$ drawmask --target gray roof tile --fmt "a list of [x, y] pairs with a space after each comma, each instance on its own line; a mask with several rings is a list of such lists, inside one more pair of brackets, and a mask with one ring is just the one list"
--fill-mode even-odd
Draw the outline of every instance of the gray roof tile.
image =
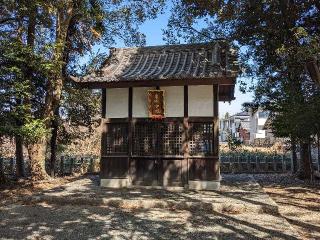
[[174, 79], [207, 78], [226, 77], [235, 78], [238, 73], [237, 51], [229, 47], [227, 43], [222, 41], [218, 41], [210, 43], [194, 44], [171, 45], [131, 48], [119, 48], [111, 49], [110, 55], [102, 67], [100, 71], [90, 74], [79, 80], [79, 82], [89, 83], [92, 82], [109, 82], [128, 81], [151, 80]]

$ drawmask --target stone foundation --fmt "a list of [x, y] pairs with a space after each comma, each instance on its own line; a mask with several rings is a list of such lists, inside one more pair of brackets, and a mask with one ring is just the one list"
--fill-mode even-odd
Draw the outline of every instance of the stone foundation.
[[189, 189], [194, 190], [219, 190], [220, 186], [220, 181], [190, 181], [189, 179]]
[[126, 178], [122, 179], [101, 179], [100, 181], [100, 185], [101, 187], [116, 188], [130, 187], [131, 186], [131, 182]]

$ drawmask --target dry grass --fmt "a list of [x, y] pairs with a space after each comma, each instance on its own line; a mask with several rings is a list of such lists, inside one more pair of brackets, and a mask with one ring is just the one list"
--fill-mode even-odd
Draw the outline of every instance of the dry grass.
[[[285, 154], [289, 151], [283, 146], [285, 145], [281, 142], [276, 142], [273, 146], [269, 147], [264, 147], [245, 145], [241, 145], [237, 150], [237, 151], [242, 152], [250, 152], [255, 153], [259, 152], [260, 153], [271, 154], [278, 153], [283, 154], [283, 153]], [[220, 148], [221, 152], [229, 153], [230, 152], [234, 152], [229, 149], [227, 144], [223, 143], [221, 144], [220, 142]]]
[[[83, 139], [76, 139], [72, 141], [69, 145], [59, 145], [58, 148], [59, 149], [58, 154], [65, 155], [91, 155], [96, 156], [100, 155], [100, 145], [101, 131], [100, 126], [95, 128], [93, 133], [89, 136]], [[15, 157], [15, 146], [14, 139], [2, 138], [0, 144], [0, 156], [4, 158], [11, 158]], [[88, 135], [87, 129], [83, 127], [79, 127], [78, 131]], [[23, 152], [25, 159], [28, 159], [28, 153], [26, 148], [24, 146]]]
[[9, 182], [0, 186], [0, 193], [1, 191], [0, 200], [0, 206], [21, 201], [22, 198], [36, 194], [41, 192], [47, 190], [58, 187], [69, 182], [71, 182], [80, 177], [78, 176], [68, 176], [64, 177], [51, 179], [45, 181], [41, 181], [33, 182], [28, 179], [22, 179], [15, 181]]

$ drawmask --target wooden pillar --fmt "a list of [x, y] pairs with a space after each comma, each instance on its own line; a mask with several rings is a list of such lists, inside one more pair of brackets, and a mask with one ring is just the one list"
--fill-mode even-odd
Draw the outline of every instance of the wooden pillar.
[[188, 86], [184, 86], [184, 109], [183, 128], [183, 133], [182, 137], [183, 145], [183, 154], [184, 158], [182, 161], [182, 181], [183, 185], [187, 185], [189, 176], [188, 175], [188, 169], [189, 149], [189, 133], [188, 112]]
[[104, 162], [103, 156], [107, 155], [106, 154], [105, 150], [106, 148], [106, 137], [108, 129], [107, 130], [107, 125], [105, 120], [106, 116], [106, 89], [104, 88], [102, 89], [101, 106], [101, 118], [102, 116], [101, 123], [101, 141], [100, 160], [100, 177], [102, 177], [104, 175], [103, 170], [104, 172], [104, 167], [103, 160]]
[[102, 89], [101, 104], [101, 116], [102, 118], [106, 118], [106, 88], [104, 88]]
[[128, 177], [130, 181], [132, 181], [135, 170], [135, 167], [133, 159], [132, 161], [133, 142], [133, 127], [132, 114], [133, 96], [133, 88], [131, 87], [129, 87], [128, 100], [128, 162], [129, 166]]
[[188, 118], [188, 87], [186, 84], [184, 87], [184, 118]]
[[128, 127], [128, 145], [129, 143], [128, 150], [129, 150], [128, 154], [131, 158], [132, 152], [132, 145], [133, 141], [132, 136], [132, 103], [133, 91], [132, 87], [129, 88], [128, 99], [128, 122], [129, 126]]
[[220, 179], [220, 170], [219, 151], [219, 85], [213, 85], [213, 129], [213, 154], [215, 158], [214, 161], [215, 161], [214, 166], [214, 175], [217, 181], [218, 180]]

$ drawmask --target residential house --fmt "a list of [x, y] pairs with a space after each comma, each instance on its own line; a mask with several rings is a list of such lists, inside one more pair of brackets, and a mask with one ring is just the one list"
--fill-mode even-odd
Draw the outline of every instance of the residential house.
[[248, 143], [250, 138], [250, 132], [249, 134], [250, 128], [250, 114], [247, 112], [241, 112], [236, 114], [229, 117], [228, 116], [223, 119], [221, 119], [220, 124], [220, 138], [222, 142], [226, 142], [228, 140], [228, 136], [230, 135], [235, 138], [245, 143]]
[[249, 112], [245, 111], [236, 114], [231, 116], [227, 116], [220, 120], [220, 139], [222, 143], [228, 141], [228, 137], [229, 135], [239, 140], [245, 144], [263, 144], [267, 141], [269, 143], [275, 141], [271, 131], [265, 126], [270, 112], [259, 109], [253, 113], [250, 109]]

